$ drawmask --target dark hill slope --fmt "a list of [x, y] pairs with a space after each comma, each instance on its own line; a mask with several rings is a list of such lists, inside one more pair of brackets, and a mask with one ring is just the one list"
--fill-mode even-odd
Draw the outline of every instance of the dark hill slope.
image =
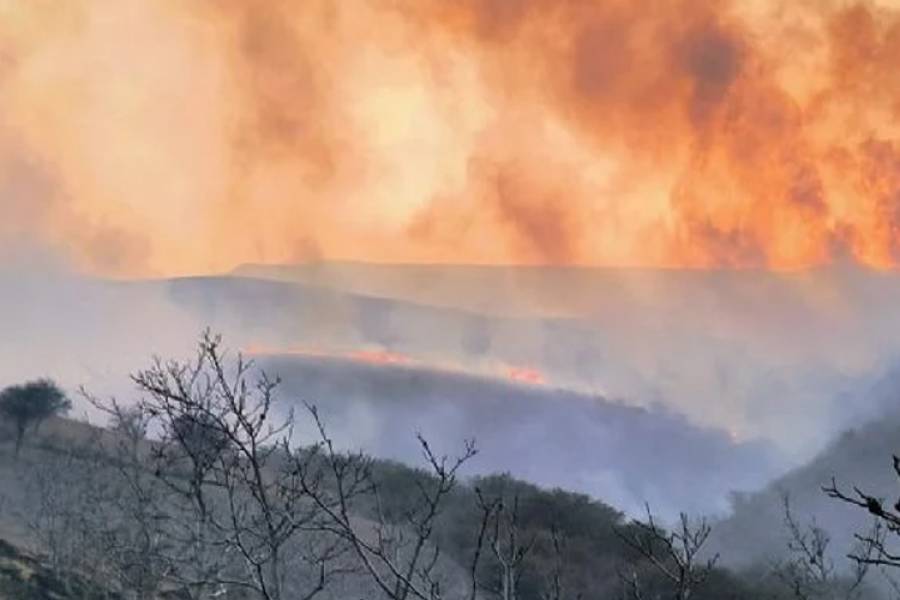
[[900, 387], [900, 371], [894, 371], [865, 394], [871, 404], [882, 408], [882, 415], [877, 419], [847, 430], [809, 462], [777, 479], [760, 492], [734, 497], [734, 514], [716, 528], [715, 542], [734, 561], [745, 563], [774, 555], [772, 551], [785, 547], [783, 495], [788, 494], [794, 511], [808, 521], [813, 518], [833, 535], [832, 549], [835, 557], [841, 557], [849, 551], [853, 543], [853, 533], [864, 530], [870, 524], [865, 512], [827, 497], [822, 490], [834, 478], [840, 487], [851, 493], [854, 486], [894, 503], [900, 495], [900, 483], [892, 468], [892, 454], [900, 454], [900, 403], [897, 398]]
[[261, 366], [282, 378], [284, 397], [318, 405], [335, 439], [346, 447], [361, 447], [378, 456], [414, 462], [420, 455], [413, 432], [420, 431], [443, 452], [451, 453], [460, 448], [464, 439], [475, 437], [482, 452], [471, 464], [475, 473], [506, 471], [544, 486], [557, 486], [585, 492], [629, 510], [639, 508], [646, 499], [664, 514], [672, 515], [681, 509], [695, 511], [715, 509], [730, 489], [758, 489], [775, 471], [771, 454], [763, 443], [735, 443], [724, 431], [694, 426], [677, 414], [662, 408], [637, 408], [605, 399], [547, 387], [513, 384], [501, 380], [411, 367], [360, 364], [353, 361], [299, 356], [262, 357]]

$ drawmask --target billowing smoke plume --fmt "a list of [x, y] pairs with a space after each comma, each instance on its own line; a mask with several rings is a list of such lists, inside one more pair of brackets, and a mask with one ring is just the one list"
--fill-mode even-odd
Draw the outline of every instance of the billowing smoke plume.
[[[763, 439], [791, 459], [806, 457], [833, 432], [876, 410], [850, 393], [891, 365], [899, 351], [898, 279], [847, 263], [885, 269], [897, 266], [900, 250], [900, 5], [882, 0], [713, 1], [541, 0], [266, 0], [158, 0], [0, 0], [0, 332], [1, 382], [42, 375], [57, 377], [70, 389], [84, 382], [96, 390], [145, 363], [150, 353], [183, 357], [198, 330], [209, 323], [238, 348], [307, 346], [406, 354], [475, 371], [493, 363], [539, 369], [552, 383], [651, 408], [660, 404], [715, 432], [714, 446]], [[293, 273], [247, 267], [250, 276], [288, 280], [280, 287], [252, 281], [191, 280], [112, 284], [64, 274], [135, 277], [224, 272], [241, 263], [310, 263]], [[543, 264], [551, 270], [342, 267], [328, 273], [328, 259], [429, 263]], [[712, 268], [711, 272], [577, 271], [571, 265]], [[832, 263], [836, 268], [789, 273], [731, 272], [732, 268], [794, 270]]]
[[206, 272], [252, 261], [278, 262], [325, 257], [416, 261], [793, 268], [848, 258], [879, 267], [894, 266], [900, 253], [898, 108], [900, 91], [894, 68], [900, 58], [900, 11], [886, 0], [777, 2], [664, 0], [650, 4], [618, 0], [408, 0], [217, 2], [103, 0], [59, 2], [0, 2], [0, 185], [3, 206], [0, 251], [8, 252], [22, 239], [38, 240], [82, 268], [107, 275]]

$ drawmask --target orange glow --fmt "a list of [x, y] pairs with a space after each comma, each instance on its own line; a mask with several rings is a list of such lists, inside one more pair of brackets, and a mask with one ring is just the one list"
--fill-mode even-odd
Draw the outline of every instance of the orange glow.
[[509, 379], [515, 382], [531, 384], [532, 385], [544, 385], [546, 382], [542, 373], [536, 369], [532, 368], [528, 368], [510, 367], [507, 372]]
[[457, 364], [441, 363], [431, 363], [402, 354], [382, 349], [366, 349], [346, 351], [331, 351], [318, 348], [293, 346], [287, 347], [278, 347], [257, 343], [251, 343], [242, 350], [243, 354], [250, 357], [259, 356], [297, 356], [311, 358], [322, 358], [334, 360], [346, 360], [362, 364], [387, 367], [410, 366], [443, 372], [495, 378], [503, 378], [511, 382], [533, 385], [547, 385], [547, 381], [542, 372], [535, 368], [503, 365], [494, 365], [486, 369], [475, 369]]
[[333, 358], [338, 355], [316, 348], [294, 346], [286, 347], [276, 347], [254, 342], [244, 347], [241, 351], [245, 356], [256, 356], [279, 355]]
[[772, 0], [664, 0], [647, 4], [630, 0], [294, 0], [187, 2], [176, 0], [0, 0], [0, 257], [24, 243], [45, 245], [86, 271], [107, 275], [179, 274], [228, 270], [239, 263], [337, 259], [430, 262], [582, 264], [623, 266], [799, 268], [847, 258], [882, 269], [897, 265], [900, 250], [900, 8], [888, 0], [776, 2]]
[[342, 352], [330, 351], [320, 348], [300, 346], [274, 347], [259, 343], [251, 343], [241, 351], [248, 356], [282, 355], [291, 356], [300, 356], [350, 360], [356, 362], [380, 365], [408, 365], [416, 362], [412, 358], [402, 354], [388, 351], [383, 349], [365, 349]]
[[377, 365], [408, 365], [414, 363], [411, 358], [401, 354], [380, 350], [373, 351], [371, 350], [349, 352], [346, 356], [353, 361]]

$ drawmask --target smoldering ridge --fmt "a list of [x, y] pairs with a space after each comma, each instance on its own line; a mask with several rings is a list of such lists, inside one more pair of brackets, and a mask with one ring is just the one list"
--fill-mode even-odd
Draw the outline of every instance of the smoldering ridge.
[[[647, 501], [668, 517], [676, 517], [679, 509], [700, 513], [724, 511], [730, 490], [755, 490], [778, 472], [774, 448], [761, 441], [733, 442], [724, 431], [695, 427], [682, 417], [662, 407], [644, 409], [563, 390], [506, 383], [501, 380], [413, 367], [363, 365], [344, 359], [290, 356], [261, 357], [259, 365], [282, 379], [281, 397], [299, 408], [301, 402], [316, 406], [337, 444], [347, 449], [363, 449], [376, 455], [415, 464], [421, 454], [413, 433], [422, 433], [439, 452], [453, 455], [467, 439], [475, 439], [481, 453], [471, 464], [469, 474], [507, 472], [540, 485], [582, 491], [636, 514]], [[296, 440], [315, 439], [313, 430], [299, 429]]]

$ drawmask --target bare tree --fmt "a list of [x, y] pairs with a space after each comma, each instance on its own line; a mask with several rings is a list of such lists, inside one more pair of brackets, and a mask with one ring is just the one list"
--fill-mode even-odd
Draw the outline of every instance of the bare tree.
[[[204, 333], [193, 361], [156, 361], [132, 378], [142, 396], [136, 404], [125, 407], [114, 399], [100, 400], [81, 390], [85, 398], [109, 418], [109, 428], [94, 431], [83, 446], [60, 449], [52, 468], [30, 475], [35, 509], [29, 522], [53, 557], [57, 572], [86, 574], [104, 582], [109, 590], [131, 600], [150, 600], [173, 590], [193, 600], [235, 595], [264, 600], [309, 600], [321, 594], [331, 582], [348, 573], [364, 577], [379, 594], [392, 600], [437, 600], [459, 596], [479, 599], [487, 591], [504, 600], [516, 600], [527, 557], [536, 541], [522, 529], [519, 497], [489, 499], [476, 492], [482, 516], [469, 583], [454, 562], [443, 558], [439, 539], [443, 514], [458, 485], [461, 468], [477, 453], [473, 442], [466, 442], [460, 455], [453, 458], [436, 453], [421, 434], [418, 439], [427, 468], [416, 473], [411, 494], [401, 502], [385, 504], [375, 460], [363, 453], [338, 451], [315, 407], [307, 406], [316, 434], [314, 444], [296, 449], [292, 444], [295, 421], [292, 411], [276, 412], [278, 382], [238, 355], [231, 358], [221, 347], [221, 338]], [[556, 559], [546, 581], [545, 600], [562, 599], [563, 539], [555, 527], [551, 537]], [[480, 560], [489, 556], [501, 577], [487, 585], [478, 581]]]
[[388, 599], [443, 599], [448, 582], [434, 533], [446, 501], [456, 486], [459, 469], [477, 452], [470, 442], [456, 460], [437, 455], [422, 436], [418, 438], [429, 469], [416, 480], [416, 493], [400, 516], [384, 509], [372, 459], [363, 453], [337, 452], [314, 408], [309, 411], [319, 435], [312, 447], [294, 449], [291, 444], [295, 420], [291, 410], [275, 415], [276, 391], [279, 383], [239, 356], [231, 358], [222, 350], [220, 337], [203, 334], [195, 358], [188, 362], [158, 360], [132, 378], [142, 396], [138, 404], [125, 408], [114, 399], [100, 400], [83, 391], [85, 398], [110, 418], [110, 428], [95, 431], [83, 448], [61, 448], [52, 469], [28, 474], [35, 501], [30, 523], [54, 558], [58, 572], [90, 573], [107, 583], [110, 590], [138, 600], [148, 600], [167, 590], [200, 600], [236, 593], [265, 600], [312, 599], [340, 574], [363, 573]]
[[[897, 587], [894, 579], [889, 571], [900, 567], [900, 548], [898, 548], [898, 536], [900, 536], [900, 499], [890, 507], [885, 499], [866, 492], [855, 486], [852, 493], [846, 492], [839, 487], [836, 481], [833, 477], [831, 483], [822, 490], [830, 497], [863, 510], [870, 514], [874, 523], [870, 531], [854, 533], [857, 544], [847, 556], [859, 565], [877, 566], [881, 569], [890, 585]], [[900, 480], [900, 457], [894, 455], [891, 460], [894, 473]]]
[[[535, 536], [526, 537], [520, 527], [519, 496], [516, 492], [508, 502], [502, 493], [496, 497], [488, 499], [480, 489], [476, 488], [475, 492], [481, 516], [472, 574], [472, 591], [483, 589], [503, 600], [517, 600], [525, 561], [534, 546]], [[499, 582], [493, 587], [480, 582], [477, 573], [478, 560], [482, 552], [482, 545], [489, 550], [498, 568]]]
[[[295, 465], [303, 488], [324, 516], [329, 530], [348, 543], [364, 571], [384, 596], [393, 600], [438, 600], [445, 596], [445, 582], [441, 576], [439, 547], [434, 541], [435, 528], [448, 497], [456, 486], [460, 468], [477, 453], [473, 442], [466, 442], [462, 455], [453, 459], [435, 454], [426, 440], [419, 434], [418, 439], [429, 470], [427, 475], [416, 480], [416, 497], [411, 507], [402, 514], [399, 522], [390, 521], [383, 511], [378, 484], [373, 475], [371, 459], [361, 453], [341, 453], [336, 450], [315, 407], [307, 406], [316, 424], [320, 438], [318, 443], [311, 448], [295, 454]], [[362, 519], [355, 516], [354, 501], [370, 499], [375, 507], [373, 519]]]
[[515, 481], [504, 475], [479, 479], [474, 488], [475, 503], [479, 517], [470, 566], [470, 600], [486, 595], [505, 600], [517, 600], [525, 591], [544, 600], [562, 600], [565, 596], [565, 577], [568, 565], [565, 551], [566, 539], [554, 520], [548, 531], [540, 526], [536, 528], [526, 520], [528, 493], [523, 498], [522, 490]]
[[790, 555], [786, 560], [775, 566], [774, 573], [788, 588], [793, 596], [799, 600], [828, 599], [855, 600], [861, 597], [863, 593], [862, 585], [870, 565], [864, 562], [855, 562], [855, 567], [850, 577], [844, 577], [838, 570], [833, 560], [829, 555], [830, 535], [813, 520], [805, 527], [801, 526], [794, 516], [788, 494], [782, 496], [784, 511], [784, 520], [788, 535], [787, 547]]
[[545, 588], [541, 595], [542, 600], [562, 600], [566, 597], [564, 585], [564, 577], [566, 569], [565, 550], [565, 538], [555, 524], [551, 527], [550, 538], [552, 553], [552, 564], [546, 579]]
[[107, 493], [96, 501], [103, 505], [107, 518], [104, 529], [103, 559], [114, 571], [118, 589], [124, 594], [137, 600], [150, 600], [156, 597], [172, 579], [178, 567], [173, 561], [174, 550], [170, 531], [175, 525], [171, 517], [172, 506], [167, 496], [168, 492], [148, 466], [152, 446], [147, 437], [149, 417], [140, 407], [123, 407], [114, 400], [102, 403], [82, 389], [82, 395], [92, 404], [109, 415], [111, 421], [109, 434], [99, 439], [94, 455], [102, 464], [106, 480], [113, 483], [107, 487]]
[[[684, 512], [680, 514], [678, 524], [674, 531], [670, 532], [658, 525], [648, 505], [646, 505], [646, 520], [634, 520], [630, 527], [617, 529], [617, 533], [622, 541], [650, 563], [654, 568], [671, 586], [674, 600], [688, 600], [693, 597], [696, 590], [705, 583], [718, 560], [718, 554], [706, 559], [702, 559], [702, 550], [711, 532], [711, 527], [704, 518], [693, 523]], [[623, 582], [633, 598], [637, 600], [644, 598], [644, 591], [636, 568], [632, 568], [622, 575]]]
[[173, 530], [181, 554], [173, 557], [174, 563], [191, 565], [175, 574], [196, 599], [232, 588], [250, 590], [265, 600], [310, 599], [326, 587], [330, 561], [340, 553], [336, 546], [318, 543], [318, 509], [307, 497], [298, 473], [291, 468], [290, 451], [293, 417], [291, 413], [277, 420], [273, 410], [278, 382], [260, 371], [252, 378], [254, 364], [239, 355], [230, 361], [221, 346], [221, 339], [206, 332], [201, 338], [195, 360], [188, 363], [155, 361], [152, 367], [132, 377], [144, 397], [139, 406], [160, 438], [153, 446], [155, 473], [179, 501], [172, 517], [182, 525]]
[[273, 416], [275, 381], [264, 376], [249, 380], [252, 365], [239, 358], [227, 362], [218, 337], [202, 336], [196, 360], [190, 363], [158, 362], [133, 378], [145, 396], [136, 407], [124, 408], [114, 400], [101, 401], [85, 393], [85, 398], [111, 418], [110, 430], [95, 430], [83, 445], [61, 449], [25, 473], [31, 493], [28, 522], [59, 573], [90, 573], [112, 590], [140, 600], [156, 598], [161, 591], [176, 589], [194, 599], [214, 598], [235, 590], [263, 600], [309, 599], [323, 591], [345, 544], [340, 539], [327, 535], [317, 522], [319, 511], [301, 488], [288, 445], [294, 418], [289, 414], [280, 421]]

